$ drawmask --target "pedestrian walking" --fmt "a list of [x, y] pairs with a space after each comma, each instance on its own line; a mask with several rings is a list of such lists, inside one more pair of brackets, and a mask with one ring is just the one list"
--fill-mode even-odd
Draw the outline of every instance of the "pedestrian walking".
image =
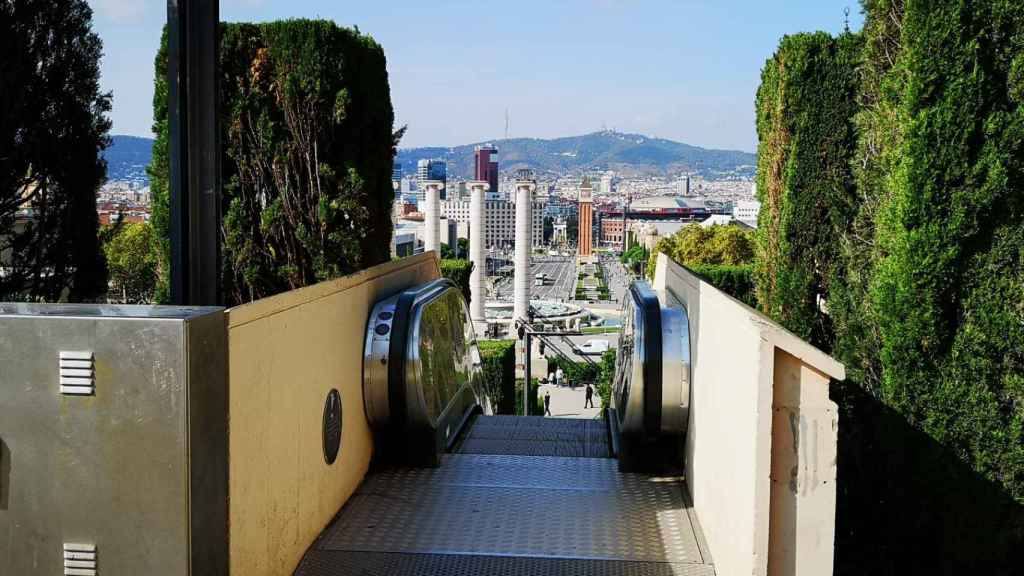
[[594, 407], [593, 400], [593, 388], [589, 382], [586, 387], [585, 396], [585, 408], [589, 407], [592, 408]]
[[545, 416], [551, 416], [550, 407], [550, 392], [546, 390], [544, 398]]

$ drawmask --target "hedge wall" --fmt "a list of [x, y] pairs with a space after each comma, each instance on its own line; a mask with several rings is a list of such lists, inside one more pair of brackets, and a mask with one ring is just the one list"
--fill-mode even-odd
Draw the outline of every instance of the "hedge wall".
[[725, 265], [690, 265], [688, 269], [702, 277], [708, 282], [729, 295], [753, 307], [757, 307], [754, 279], [754, 265], [746, 265], [731, 266]]
[[[350, 273], [388, 260], [391, 233], [390, 212], [393, 195], [391, 173], [394, 150], [393, 115], [384, 52], [371, 38], [328, 21], [292, 20], [257, 24], [221, 24], [220, 38], [223, 213], [223, 286], [228, 304], [244, 302]], [[150, 172], [154, 199], [154, 223], [163, 239], [168, 238], [167, 183], [166, 37], [156, 61], [154, 111], [156, 140]], [[166, 239], [162, 247], [163, 298], [166, 294], [168, 260]]]
[[965, 3], [948, 0], [923, 4], [907, 3], [903, 20], [901, 71], [907, 81], [900, 101], [905, 113], [898, 176], [878, 224], [877, 240], [884, 254], [871, 285], [871, 297], [878, 314], [883, 366], [882, 399], [934, 438], [961, 454], [989, 479], [1004, 484], [1013, 497], [1024, 504], [1024, 326], [1021, 303], [1024, 298], [1024, 132], [1024, 11], [1015, 0], [993, 0]]
[[[758, 100], [759, 188], [764, 204], [759, 234], [758, 293], [761, 306], [787, 326], [836, 355], [849, 369], [847, 382], [833, 384], [832, 397], [840, 407], [836, 574], [978, 573], [1017, 574], [1024, 537], [1024, 278], [1024, 11], [1017, 0], [954, 1], [866, 0], [862, 48], [833, 60], [838, 73], [854, 79], [854, 98], [837, 99], [834, 85], [818, 74], [801, 74], [804, 59], [817, 63], [830, 40], [820, 34], [783, 40], [779, 53], [767, 64]], [[797, 122], [806, 113], [818, 121]]]
[[515, 341], [509, 340], [480, 340], [478, 344], [483, 366], [483, 378], [488, 389], [497, 391], [496, 408], [499, 414], [515, 414], [515, 393]]
[[758, 198], [762, 203], [756, 235], [757, 254], [756, 277], [757, 295], [762, 309], [802, 338], [826, 347], [832, 338], [826, 315], [818, 314], [818, 297], [828, 298], [830, 274], [838, 256], [837, 234], [846, 228], [856, 202], [849, 163], [855, 142], [853, 119], [856, 108], [855, 95], [857, 77], [855, 67], [860, 47], [860, 37], [848, 33], [837, 38], [821, 33], [784, 36], [775, 55], [766, 63], [757, 95], [757, 130], [760, 141], [757, 176]]

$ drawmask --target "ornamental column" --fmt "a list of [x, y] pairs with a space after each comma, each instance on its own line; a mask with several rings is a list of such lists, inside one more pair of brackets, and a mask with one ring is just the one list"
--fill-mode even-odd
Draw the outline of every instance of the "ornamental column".
[[477, 334], [483, 334], [486, 330], [485, 303], [484, 281], [486, 276], [485, 229], [486, 222], [484, 210], [485, 203], [484, 195], [490, 184], [486, 181], [472, 181], [467, 183], [470, 190], [470, 201], [469, 258], [473, 265], [470, 280], [470, 291], [471, 295], [470, 310], [470, 316]]
[[440, 191], [444, 185], [442, 182], [434, 180], [428, 180], [421, 183], [425, 190], [424, 223], [424, 251], [437, 251], [440, 257]]

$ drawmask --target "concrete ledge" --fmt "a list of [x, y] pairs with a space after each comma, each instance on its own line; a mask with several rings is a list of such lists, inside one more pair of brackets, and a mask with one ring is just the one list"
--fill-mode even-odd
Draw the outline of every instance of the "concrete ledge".
[[717, 289], [663, 255], [658, 256], [654, 285], [665, 305], [686, 307], [690, 319], [692, 366], [690, 410], [685, 469], [694, 504], [719, 576], [831, 575], [834, 548], [836, 453], [838, 424], [835, 405], [828, 400], [829, 380], [846, 378], [843, 365], [746, 305]]

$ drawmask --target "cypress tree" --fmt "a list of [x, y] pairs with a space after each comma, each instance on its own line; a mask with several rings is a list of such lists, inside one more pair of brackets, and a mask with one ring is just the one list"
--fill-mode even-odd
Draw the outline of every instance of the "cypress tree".
[[[290, 20], [258, 24], [222, 24], [220, 44], [223, 205], [223, 282], [227, 303], [245, 302], [350, 273], [390, 259], [392, 186], [391, 175], [395, 144], [402, 131], [393, 132], [393, 117], [384, 52], [371, 38], [328, 21]], [[167, 238], [167, 182], [166, 39], [155, 63], [154, 129], [157, 134], [150, 173], [153, 179], [154, 223], [160, 237]], [[160, 245], [162, 286], [166, 285], [169, 246], [164, 242]], [[165, 286], [157, 291], [165, 298]]]
[[856, 111], [856, 64], [860, 48], [860, 36], [846, 33], [837, 38], [822, 32], [784, 36], [775, 55], [766, 63], [757, 97], [757, 128], [759, 137], [758, 196], [762, 203], [757, 233], [756, 281], [758, 300], [763, 310], [798, 335], [828, 350], [833, 339], [827, 316], [819, 312], [820, 303], [829, 300], [829, 282], [839, 249], [836, 239], [846, 227], [856, 206], [850, 163], [855, 137], [853, 118]]
[[877, 238], [882, 254], [870, 287], [871, 301], [877, 312], [883, 370], [882, 398], [930, 436], [957, 453], [979, 473], [1003, 485], [1018, 502], [1024, 501], [1024, 326], [1021, 304], [1024, 299], [1024, 186], [1024, 11], [1014, 0], [991, 0], [968, 3], [947, 0], [924, 3], [908, 2], [903, 19], [901, 64], [906, 78], [901, 98], [899, 159], [891, 195], [879, 210]]
[[98, 237], [98, 218], [95, 205], [96, 193], [106, 178], [106, 165], [100, 153], [108, 146], [110, 95], [99, 92], [99, 62], [102, 55], [102, 42], [91, 29], [92, 12], [85, 0], [0, 0], [0, 264], [6, 271], [0, 278], [0, 300], [88, 301], [106, 292], [106, 268]]

